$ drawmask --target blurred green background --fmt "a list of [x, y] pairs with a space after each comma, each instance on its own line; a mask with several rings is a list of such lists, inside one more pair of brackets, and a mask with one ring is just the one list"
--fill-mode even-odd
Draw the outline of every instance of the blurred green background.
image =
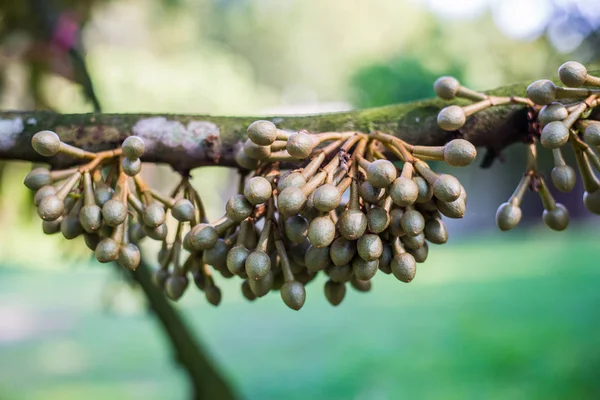
[[[321, 0], [95, 0], [0, 0], [0, 109], [50, 109], [62, 112], [90, 112], [92, 108], [80, 66], [67, 56], [57, 33], [81, 26], [75, 45], [82, 52], [97, 97], [106, 112], [208, 113], [224, 115], [327, 112], [431, 97], [434, 78], [451, 73], [469, 87], [483, 90], [510, 83], [555, 76], [558, 65], [572, 58], [586, 63], [593, 69], [600, 65], [600, 3], [583, 0], [516, 0], [503, 1], [385, 0], [357, 1]], [[539, 200], [530, 193], [524, 205], [527, 222], [511, 233], [499, 234], [494, 227], [495, 208], [509, 197], [524, 166], [522, 147], [507, 149], [504, 161], [485, 171], [474, 167], [456, 173], [469, 194], [469, 208], [463, 221], [450, 221], [450, 244], [433, 249], [410, 286], [384, 275], [376, 276], [372, 293], [349, 292], [342, 305], [333, 309], [322, 296], [323, 279], [309, 285], [306, 305], [298, 314], [287, 309], [275, 293], [250, 305], [238, 292], [237, 282], [219, 280], [225, 299], [217, 309], [208, 305], [201, 294], [191, 288], [178, 306], [210, 353], [244, 398], [387, 399], [410, 398], [578, 399], [600, 397], [600, 293], [597, 261], [598, 219], [581, 208], [581, 191], [556, 197], [570, 208], [574, 220], [566, 233], [548, 232], [541, 224]], [[184, 374], [174, 367], [168, 345], [156, 322], [145, 311], [143, 299], [112, 267], [93, 263], [83, 244], [43, 235], [22, 179], [31, 167], [28, 163], [0, 163], [0, 399], [180, 399], [189, 392]], [[223, 168], [204, 168], [193, 173], [196, 187], [211, 187], [202, 194], [212, 218], [221, 214], [224, 200], [236, 190], [225, 183], [236, 175]], [[145, 167], [144, 173], [155, 186], [172, 187], [168, 167]], [[156, 248], [149, 242], [144, 249], [149, 255]]]

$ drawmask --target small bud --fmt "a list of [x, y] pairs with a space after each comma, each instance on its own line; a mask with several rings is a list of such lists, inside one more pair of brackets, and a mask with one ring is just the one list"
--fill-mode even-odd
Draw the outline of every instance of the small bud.
[[437, 122], [440, 128], [447, 131], [454, 131], [459, 129], [463, 127], [466, 122], [466, 115], [464, 111], [460, 106], [453, 105], [445, 108], [441, 110], [437, 117]]
[[558, 70], [559, 77], [562, 82], [567, 86], [572, 87], [579, 87], [585, 84], [588, 76], [587, 70], [585, 66], [578, 62], [573, 61], [569, 61], [561, 65]]
[[288, 139], [286, 149], [291, 156], [297, 158], [302, 159], [306, 158], [310, 156], [314, 148], [319, 142], [312, 136], [306, 132], [300, 131], [291, 134]]
[[124, 173], [129, 176], [134, 176], [140, 173], [142, 168], [142, 164], [140, 159], [139, 158], [135, 159], [130, 159], [126, 157], [123, 157], [121, 161], [121, 166], [123, 170]]
[[37, 153], [43, 156], [49, 157], [57, 154], [60, 150], [61, 141], [58, 135], [54, 132], [47, 130], [36, 133], [32, 139], [32, 146]]
[[542, 129], [540, 143], [545, 147], [549, 149], [555, 149], [561, 147], [567, 143], [569, 138], [569, 129], [560, 121], [555, 121], [549, 123]]
[[416, 262], [414, 258], [411, 254], [407, 253], [401, 253], [394, 256], [390, 264], [392, 272], [397, 279], [403, 282], [407, 283], [411, 282], [414, 278], [416, 274]]
[[511, 203], [508, 202], [501, 204], [496, 213], [496, 223], [500, 230], [505, 231], [512, 229], [518, 225], [522, 216], [521, 208]]
[[435, 81], [434, 86], [434, 90], [437, 96], [445, 100], [451, 100], [455, 98], [458, 91], [460, 87], [460, 83], [456, 78], [449, 76], [442, 76]]
[[367, 177], [368, 182], [376, 188], [385, 188], [391, 184], [395, 180], [397, 176], [397, 171], [395, 166], [390, 161], [381, 159], [380, 160], [376, 160], [369, 164], [366, 171]]
[[139, 159], [143, 155], [145, 151], [145, 143], [143, 139], [138, 136], [130, 136], [125, 139], [122, 145], [123, 155], [127, 158], [131, 160]]
[[249, 179], [245, 186], [244, 191], [244, 195], [249, 202], [254, 205], [265, 203], [272, 195], [272, 189], [271, 185], [268, 180], [260, 176], [256, 176], [250, 179]]
[[253, 142], [258, 145], [263, 146], [269, 146], [276, 140], [277, 136], [277, 130], [276, 126], [272, 122], [264, 120], [259, 120], [254, 122], [248, 127], [247, 132], [248, 138]]
[[285, 304], [290, 308], [294, 310], [300, 310], [304, 304], [306, 299], [306, 293], [305, 288], [303, 284], [297, 281], [288, 281], [283, 284], [280, 290], [281, 297]]
[[171, 212], [174, 218], [181, 222], [189, 221], [193, 220], [195, 213], [195, 209], [192, 203], [188, 199], [182, 198], [176, 201], [171, 210]]

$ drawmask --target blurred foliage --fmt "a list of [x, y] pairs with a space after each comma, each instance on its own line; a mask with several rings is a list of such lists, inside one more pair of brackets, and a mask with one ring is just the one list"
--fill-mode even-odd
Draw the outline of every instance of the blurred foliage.
[[[378, 63], [359, 69], [351, 79], [350, 84], [355, 91], [354, 102], [358, 107], [373, 107], [434, 97], [435, 95], [432, 84], [439, 75], [427, 69], [419, 59], [408, 57], [401, 57], [392, 60], [388, 63]], [[447, 74], [456, 77], [459, 81], [463, 79], [463, 74], [460, 68], [455, 67], [448, 70]]]
[[[213, 308], [191, 290], [179, 305], [194, 328], [205, 338], [212, 354], [247, 399], [590, 399], [600, 396], [600, 382], [598, 378], [600, 336], [594, 333], [600, 328], [597, 253], [598, 228], [592, 224], [570, 235], [542, 230], [476, 238], [437, 248], [409, 286], [383, 276], [375, 277], [372, 293], [365, 294], [350, 290], [341, 306], [332, 308], [320, 294], [323, 282], [308, 287], [308, 304], [298, 313], [291, 313], [274, 293], [251, 304], [231, 287], [236, 282], [220, 279], [227, 295], [219, 308]], [[12, 304], [14, 308], [0, 307], [0, 352], [0, 391], [3, 399], [175, 399], [184, 398], [187, 388], [182, 375], [173, 370], [162, 339], [129, 291], [112, 286], [113, 307], [109, 313], [97, 313], [108, 276], [105, 266], [82, 265], [71, 271], [34, 272], [0, 269], [0, 304]]]

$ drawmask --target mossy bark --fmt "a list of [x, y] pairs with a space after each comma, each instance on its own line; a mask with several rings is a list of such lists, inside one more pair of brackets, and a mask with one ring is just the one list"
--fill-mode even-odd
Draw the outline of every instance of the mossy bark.
[[[236, 166], [234, 159], [235, 150], [245, 141], [247, 125], [258, 119], [266, 119], [274, 122], [281, 129], [295, 131], [304, 129], [312, 133], [335, 131], [383, 132], [397, 136], [412, 144], [425, 145], [441, 145], [458, 135], [470, 141], [477, 146], [489, 148], [496, 154], [508, 145], [525, 139], [527, 135], [527, 114], [525, 108], [518, 106], [503, 106], [487, 109], [469, 118], [462, 130], [455, 132], [446, 132], [437, 127], [436, 118], [440, 109], [452, 103], [434, 99], [383, 107], [307, 116], [227, 117], [184, 115], [117, 114], [59, 114], [47, 112], [0, 112], [0, 158], [47, 162], [54, 167], [64, 167], [73, 163], [72, 159], [62, 156], [44, 158], [33, 151], [30, 144], [32, 136], [38, 131], [48, 129], [57, 132], [63, 141], [89, 151], [96, 151], [115, 148], [128, 136], [134, 134], [144, 138], [148, 146], [143, 161], [170, 164], [175, 170], [184, 171], [207, 165]], [[523, 95], [525, 85], [515, 85], [488, 92], [497, 95]]]

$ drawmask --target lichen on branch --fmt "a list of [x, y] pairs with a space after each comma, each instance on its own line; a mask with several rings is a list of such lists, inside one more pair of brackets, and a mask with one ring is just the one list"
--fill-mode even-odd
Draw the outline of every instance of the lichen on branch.
[[[31, 148], [31, 139], [36, 132], [47, 129], [57, 132], [62, 141], [88, 151], [97, 152], [118, 147], [127, 136], [134, 135], [143, 138], [148, 145], [142, 161], [170, 164], [175, 170], [184, 171], [207, 165], [237, 166], [234, 159], [235, 150], [246, 140], [246, 130], [249, 124], [258, 119], [265, 119], [274, 122], [280, 129], [294, 131], [303, 129], [311, 133], [353, 131], [369, 133], [378, 131], [395, 136], [409, 143], [417, 145], [441, 145], [458, 135], [468, 140], [477, 146], [489, 148], [496, 152], [513, 143], [524, 140], [527, 130], [527, 117], [525, 109], [517, 106], [495, 107], [483, 111], [473, 116], [459, 132], [445, 132], [437, 126], [436, 117], [441, 108], [454, 103], [436, 99], [382, 107], [343, 112], [301, 116], [231, 117], [196, 115], [119, 114], [60, 114], [44, 111], [0, 112], [0, 158], [47, 162], [53, 167], [65, 167], [74, 163], [71, 158], [59, 155], [48, 159], [42, 157]], [[526, 85], [516, 85], [488, 92], [495, 95], [523, 93]]]

